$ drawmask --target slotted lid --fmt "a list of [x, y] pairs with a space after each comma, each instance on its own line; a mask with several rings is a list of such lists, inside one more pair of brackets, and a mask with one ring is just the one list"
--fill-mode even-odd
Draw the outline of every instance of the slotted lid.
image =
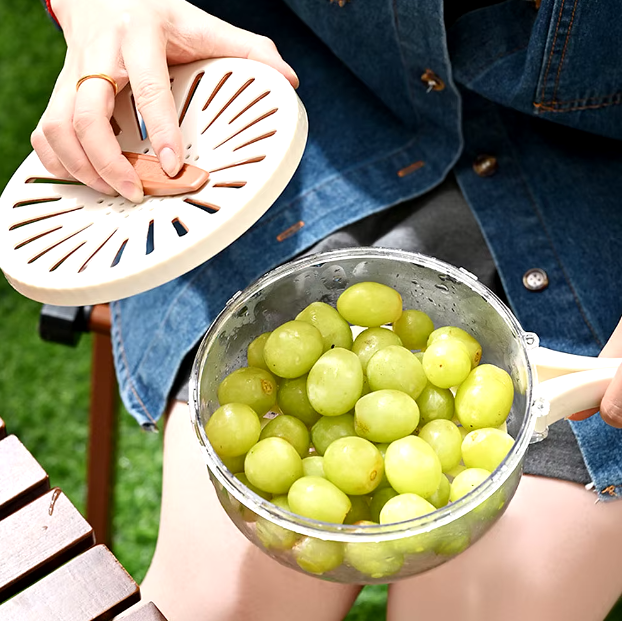
[[185, 147], [185, 168], [171, 184], [154, 160], [154, 154], [137, 114], [129, 86], [118, 95], [112, 125], [117, 128], [119, 144], [142, 178], [147, 196], [140, 206], [121, 197], [111, 198], [78, 183], [60, 183], [47, 172], [34, 152], [21, 164], [0, 197], [0, 266], [10, 283], [23, 295], [41, 302], [60, 305], [86, 305], [124, 298], [162, 284], [198, 266], [232, 243], [260, 218], [284, 189], [301, 160], [307, 136], [306, 111], [289, 82], [277, 71], [256, 61], [229, 58], [203, 61], [169, 69]]

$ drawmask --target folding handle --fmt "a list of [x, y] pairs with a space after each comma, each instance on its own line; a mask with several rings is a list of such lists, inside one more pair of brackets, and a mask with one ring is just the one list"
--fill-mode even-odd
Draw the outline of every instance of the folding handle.
[[545, 434], [548, 426], [579, 411], [598, 407], [605, 393], [617, 370], [617, 366], [567, 374], [547, 380], [538, 385], [536, 402], [539, 407], [541, 413], [536, 420], [535, 434]]
[[618, 368], [622, 363], [622, 358], [600, 358], [589, 356], [583, 356], [566, 353], [553, 350], [542, 347], [538, 347], [529, 352], [531, 362], [537, 372], [539, 383], [568, 374], [592, 370]]

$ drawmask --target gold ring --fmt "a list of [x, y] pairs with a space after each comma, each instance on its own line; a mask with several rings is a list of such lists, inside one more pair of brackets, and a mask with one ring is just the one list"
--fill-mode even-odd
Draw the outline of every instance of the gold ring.
[[96, 78], [105, 80], [111, 84], [114, 90], [114, 96], [118, 95], [118, 85], [116, 81], [111, 77], [105, 74], [92, 74], [81, 77], [77, 82], [76, 87], [76, 92], [84, 82], [89, 79]]

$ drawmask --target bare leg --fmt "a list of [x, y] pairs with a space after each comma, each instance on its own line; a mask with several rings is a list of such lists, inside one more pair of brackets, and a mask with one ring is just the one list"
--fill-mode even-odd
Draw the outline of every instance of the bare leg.
[[250, 543], [235, 527], [219, 504], [200, 454], [190, 423], [187, 404], [176, 402], [171, 409], [165, 429], [162, 507], [157, 548], [150, 568], [141, 589], [145, 599], [154, 601], [170, 621], [185, 621], [265, 620], [328, 621], [343, 619], [359, 592], [359, 587], [333, 584], [309, 577], [281, 566]]
[[454, 560], [423, 575], [392, 585], [389, 592], [388, 619], [392, 621], [433, 619], [437, 621], [519, 621], [602, 621], [622, 592], [622, 501], [595, 504], [595, 496], [580, 485], [547, 478], [525, 476], [504, 516], [483, 539]]

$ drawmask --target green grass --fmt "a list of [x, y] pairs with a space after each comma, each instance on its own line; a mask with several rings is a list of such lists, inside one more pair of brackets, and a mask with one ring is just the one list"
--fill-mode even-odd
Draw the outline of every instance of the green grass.
[[[36, 457], [49, 474], [52, 484], [61, 487], [79, 509], [84, 510], [90, 362], [90, 338], [87, 334], [75, 349], [44, 343], [38, 338], [37, 327], [40, 305], [21, 297], [0, 277], [0, 416]], [[16, 168], [30, 151], [29, 137], [43, 111], [64, 57], [65, 48], [62, 35], [50, 24], [38, 0], [0, 0], [0, 189], [4, 186]], [[126, 412], [121, 410], [117, 447], [117, 477], [114, 493], [114, 514], [113, 525], [114, 551], [122, 563], [139, 582], [144, 576], [154, 549], [158, 526], [162, 460], [160, 435], [143, 433]], [[379, 621], [385, 619], [386, 587], [377, 586], [364, 588], [347, 621]], [[609, 621], [622, 621], [622, 607], [609, 616]]]

